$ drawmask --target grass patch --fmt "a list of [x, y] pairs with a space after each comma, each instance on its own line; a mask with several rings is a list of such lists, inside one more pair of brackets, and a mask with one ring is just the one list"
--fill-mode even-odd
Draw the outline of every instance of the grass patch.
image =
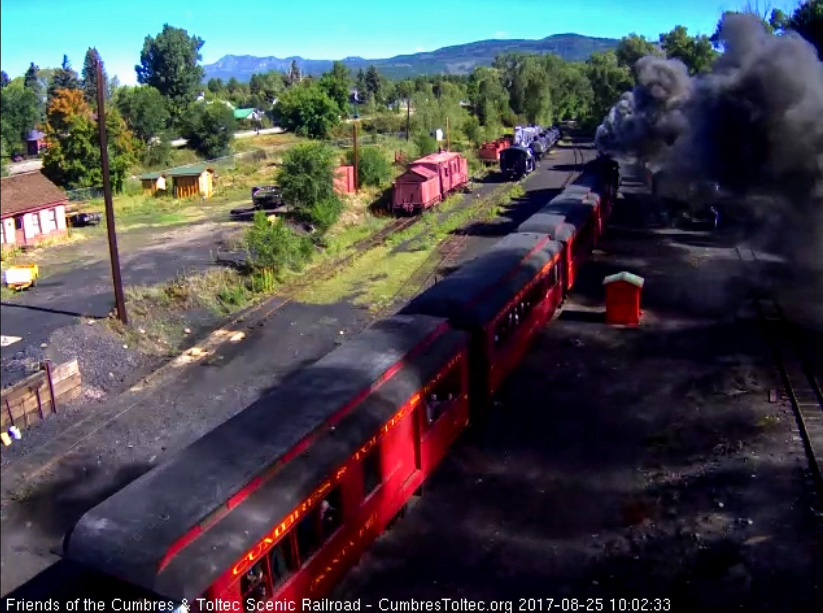
[[[345, 299], [351, 300], [355, 305], [369, 307], [372, 311], [383, 309], [395, 300], [409, 298], [402, 293], [415, 294], [418, 288], [405, 287], [409, 280], [418, 273], [441, 242], [450, 234], [471, 220], [491, 217], [497, 213], [493, 210], [484, 212], [491, 200], [508, 201], [515, 195], [524, 193], [521, 185], [515, 185], [507, 189], [501, 194], [499, 190], [461, 210], [450, 213], [464, 198], [460, 195], [455, 195], [443, 202], [439, 208], [425, 214], [422, 220], [410, 228], [389, 238], [386, 243], [371, 250], [355, 261], [353, 265], [327, 281], [319, 283], [299, 293], [296, 298], [304, 302], [318, 304], [330, 304]], [[395, 249], [399, 245], [413, 240], [411, 249]]]
[[354, 304], [376, 309], [386, 306], [401, 289], [406, 282], [429, 256], [432, 250], [393, 252], [391, 246], [383, 245], [373, 249], [357, 260], [354, 264], [331, 279], [308, 288], [297, 295], [297, 299], [304, 302], [316, 304], [330, 304], [348, 298], [352, 299]]
[[124, 338], [125, 342], [151, 354], [166, 355], [176, 353], [186, 337], [185, 329], [190, 326], [187, 314], [198, 311], [201, 319], [217, 320], [250, 305], [274, 287], [273, 281], [243, 275], [233, 270], [218, 268], [200, 274], [182, 275], [167, 283], [150, 286], [134, 286], [126, 288], [126, 303], [131, 322], [131, 326], [125, 327], [116, 320], [110, 320], [109, 326]]

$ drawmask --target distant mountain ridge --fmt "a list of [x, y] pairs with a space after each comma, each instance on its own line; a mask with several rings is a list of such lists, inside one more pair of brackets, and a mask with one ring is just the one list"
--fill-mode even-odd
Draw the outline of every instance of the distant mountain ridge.
[[[490, 65], [497, 54], [509, 52], [519, 52], [535, 54], [555, 53], [567, 61], [581, 61], [586, 59], [594, 52], [615, 49], [618, 39], [597, 38], [568, 33], [552, 35], [540, 40], [519, 39], [499, 40], [486, 40], [441, 48], [434, 51], [395, 56], [387, 59], [367, 59], [355, 56], [343, 58], [342, 62], [355, 71], [373, 64], [387, 77], [395, 79], [430, 74], [468, 74], [477, 66]], [[241, 81], [248, 81], [252, 74], [275, 70], [286, 73], [295, 59], [303, 74], [317, 75], [330, 70], [333, 60], [315, 60], [294, 56], [284, 58], [243, 55], [226, 55], [213, 64], [204, 65], [205, 79], [220, 78], [225, 81], [233, 77]]]

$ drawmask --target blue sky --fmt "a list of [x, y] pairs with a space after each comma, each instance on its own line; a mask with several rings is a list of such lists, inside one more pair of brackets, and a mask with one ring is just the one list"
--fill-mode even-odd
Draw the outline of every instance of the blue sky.
[[[206, 41], [201, 51], [204, 63], [212, 63], [227, 54], [287, 57], [293, 55], [314, 59], [340, 59], [346, 56], [381, 58], [491, 38], [542, 38], [551, 34], [571, 32], [593, 36], [618, 38], [632, 31], [653, 38], [681, 23], [692, 33], [712, 33], [722, 11], [742, 6], [746, 0], [521, 0], [416, 0], [412, 2], [385, 0], [318, 0], [253, 2], [154, 0], [93, 1], [89, 0], [3, 0], [0, 9], [0, 65], [12, 78], [23, 73], [32, 60], [42, 68], [59, 66], [64, 52], [79, 72], [87, 47], [98, 47], [110, 75], [116, 74], [123, 85], [136, 83], [135, 68], [145, 35], [156, 35], [166, 23], [189, 30]], [[778, 7], [794, 6], [796, 1], [772, 3]]]

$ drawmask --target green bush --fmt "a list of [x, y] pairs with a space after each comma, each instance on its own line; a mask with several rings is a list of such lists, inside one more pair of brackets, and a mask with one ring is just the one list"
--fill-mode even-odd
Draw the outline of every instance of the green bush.
[[338, 197], [333, 196], [317, 202], [302, 210], [299, 216], [302, 220], [311, 224], [315, 227], [317, 231], [324, 235], [339, 218], [343, 209], [343, 205]]
[[437, 151], [438, 149], [436, 138], [425, 132], [419, 132], [414, 135], [414, 143], [417, 150], [417, 156], [420, 157], [428, 155]]
[[[312, 241], [307, 237], [299, 234], [289, 227], [280, 218], [271, 223], [263, 211], [256, 211], [252, 225], [246, 232], [246, 245], [250, 259], [250, 263], [255, 271], [270, 271], [276, 276], [287, 270], [299, 271], [306, 264], [313, 251]], [[262, 282], [265, 277], [259, 277]]]
[[[358, 186], [372, 186], [379, 187], [388, 183], [392, 175], [391, 168], [391, 164], [384, 153], [380, 149], [373, 147], [364, 147], [359, 150], [358, 173]], [[354, 164], [354, 151], [349, 149], [346, 153], [347, 164]]]
[[297, 208], [308, 207], [316, 202], [334, 196], [334, 171], [336, 164], [336, 154], [330, 147], [317, 143], [305, 143], [294, 147], [285, 153], [277, 179], [282, 191], [283, 198], [285, 202]]
[[406, 127], [406, 117], [404, 113], [402, 116], [395, 114], [387, 114], [381, 113], [374, 117], [361, 121], [362, 131], [369, 133], [384, 133], [405, 131]]

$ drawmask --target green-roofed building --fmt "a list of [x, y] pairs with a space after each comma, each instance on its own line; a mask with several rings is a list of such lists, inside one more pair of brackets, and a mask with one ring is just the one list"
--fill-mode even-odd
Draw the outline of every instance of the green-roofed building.
[[151, 172], [142, 174], [138, 177], [141, 182], [144, 195], [158, 195], [158, 193], [164, 193], [166, 189], [166, 174], [162, 172]]
[[252, 108], [243, 108], [241, 109], [234, 109], [234, 115], [235, 119], [239, 121], [244, 120], [258, 122], [262, 120], [262, 113], [256, 109]]
[[165, 173], [172, 181], [174, 198], [184, 198], [199, 195], [205, 198], [209, 198], [213, 195], [214, 172], [213, 168], [205, 164], [197, 164], [188, 166], [173, 168]]

